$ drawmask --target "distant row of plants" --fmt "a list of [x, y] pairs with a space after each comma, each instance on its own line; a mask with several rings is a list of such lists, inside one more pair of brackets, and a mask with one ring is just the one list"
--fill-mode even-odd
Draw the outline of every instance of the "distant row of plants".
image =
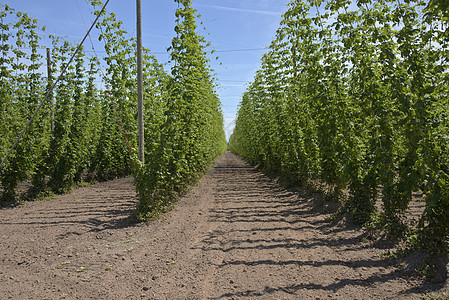
[[[234, 132], [230, 140], [230, 149], [252, 163], [257, 164], [269, 171], [285, 174], [299, 183], [319, 182], [328, 188], [333, 195], [342, 195], [345, 189], [349, 194], [343, 201], [342, 212], [347, 212], [355, 222], [365, 224], [378, 220], [388, 232], [397, 229], [403, 222], [402, 217], [412, 200], [425, 198], [425, 210], [419, 222], [418, 244], [431, 253], [447, 253], [449, 230], [449, 89], [448, 63], [449, 29], [447, 5], [442, 1], [408, 1], [373, 0], [355, 1], [333, 0], [321, 1], [293, 0], [290, 4], [267, 54], [263, 56], [260, 69], [242, 98]], [[378, 212], [375, 205], [378, 198], [382, 199], [382, 210]]]
[[[106, 69], [101, 68], [97, 56], [88, 56], [83, 49], [77, 53], [73, 63], [51, 93], [54, 103], [53, 117], [50, 99], [46, 103], [0, 170], [0, 200], [5, 201], [15, 201], [18, 195], [18, 184], [28, 182], [27, 197], [32, 199], [57, 193], [65, 193], [83, 181], [101, 181], [135, 174], [140, 202], [138, 208], [138, 217], [143, 220], [149, 217], [156, 208], [165, 205], [205, 170], [226, 148], [221, 109], [205, 50], [206, 44], [203, 38], [196, 33], [195, 12], [188, 0], [176, 0], [180, 5], [176, 13], [177, 17], [176, 35], [170, 48], [172, 74], [168, 74], [148, 49], [144, 49], [144, 101], [146, 139], [145, 144], [145, 166], [137, 161], [137, 124], [136, 41], [126, 31], [114, 13], [103, 13], [95, 27], [101, 32], [100, 39], [104, 43]], [[78, 45], [45, 33], [45, 27], [40, 26], [37, 20], [4, 4], [0, 4], [0, 136], [0, 158], [4, 158], [17, 137], [65, 66]], [[51, 48], [51, 78], [46, 73], [45, 47]], [[90, 1], [96, 15], [100, 14], [101, 1]]]

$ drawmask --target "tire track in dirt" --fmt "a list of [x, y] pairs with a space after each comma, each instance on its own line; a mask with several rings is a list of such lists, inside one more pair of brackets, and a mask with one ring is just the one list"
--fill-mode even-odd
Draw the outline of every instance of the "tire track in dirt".
[[231, 153], [226, 153], [190, 193], [179, 200], [174, 209], [158, 220], [143, 224], [127, 225], [127, 218], [138, 200], [131, 179], [121, 179], [76, 190], [70, 195], [58, 196], [52, 201], [31, 203], [11, 209], [0, 209], [0, 299], [418, 299], [425, 293], [431, 292], [442, 295], [449, 292], [448, 284], [435, 285], [407, 276], [389, 261], [381, 257], [387, 250], [374, 247], [366, 239], [366, 235], [360, 228], [345, 224], [330, 224], [326, 219], [329, 215], [315, 208], [318, 201], [311, 195], [285, 190]]

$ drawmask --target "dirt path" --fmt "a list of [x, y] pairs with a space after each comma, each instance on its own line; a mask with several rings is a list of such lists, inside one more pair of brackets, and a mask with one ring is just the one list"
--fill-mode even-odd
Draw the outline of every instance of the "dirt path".
[[137, 200], [131, 179], [122, 179], [79, 189], [69, 195], [59, 196], [53, 201], [30, 203], [20, 207], [0, 210], [0, 299], [271, 299], [419, 299], [422, 295], [432, 293], [442, 295], [449, 293], [449, 285], [422, 284], [421, 279], [406, 277], [397, 267], [381, 257], [385, 250], [369, 246], [362, 231], [356, 227], [332, 225], [325, 220], [328, 216], [313, 209], [313, 198], [284, 190], [230, 153], [226, 153], [211, 171], [189, 195], [181, 199], [176, 208], [159, 221], [129, 226], [126, 221]]

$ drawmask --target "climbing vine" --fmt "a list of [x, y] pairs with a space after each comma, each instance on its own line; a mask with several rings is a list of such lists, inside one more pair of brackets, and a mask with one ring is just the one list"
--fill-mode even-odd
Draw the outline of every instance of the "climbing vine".
[[[345, 189], [349, 195], [343, 202], [343, 209], [356, 221], [363, 224], [380, 214], [387, 230], [395, 230], [411, 201], [420, 197], [425, 198], [426, 206], [420, 222], [420, 242], [430, 252], [445, 252], [448, 248], [449, 222], [448, 173], [449, 133], [446, 119], [449, 110], [447, 76], [448, 57], [447, 12], [442, 2], [368, 0], [355, 2], [338, 0], [318, 1], [295, 0], [291, 2], [267, 54], [262, 59], [260, 69], [242, 99], [230, 145], [232, 151], [270, 171], [281, 172], [302, 183], [318, 182], [327, 188], [330, 194], [340, 196]], [[382, 211], [377, 211], [375, 202], [380, 198], [383, 204]]]
[[177, 0], [179, 7], [176, 12], [177, 22], [175, 29], [176, 35], [169, 49], [172, 63], [171, 74], [164, 83], [166, 99], [165, 104], [159, 108], [161, 120], [157, 131], [157, 135], [152, 137], [151, 157], [146, 158], [147, 164], [139, 170], [136, 183], [140, 198], [138, 209], [138, 218], [144, 220], [156, 214], [180, 193], [211, 165], [213, 161], [226, 150], [226, 145], [219, 99], [214, 90], [214, 84], [205, 50], [206, 41], [196, 33], [195, 11], [191, 5], [191, 0]]
[[[136, 175], [135, 182], [140, 201], [137, 208], [137, 219], [145, 220], [155, 215], [169, 205], [172, 201], [209, 168], [216, 158], [227, 149], [220, 104], [206, 54], [207, 42], [196, 31], [196, 14], [189, 0], [178, 1], [176, 35], [170, 47], [171, 63], [171, 75], [167, 73], [148, 49], [144, 49], [144, 73], [145, 157], [146, 165], [141, 165], [137, 159], [137, 120], [136, 43], [135, 38], [129, 36], [122, 23], [113, 12], [101, 11], [102, 1], [89, 1], [100, 21], [96, 25], [106, 53], [104, 57], [87, 56], [83, 48], [58, 37], [48, 36], [52, 44], [50, 67], [53, 71], [53, 76], [45, 76], [42, 71], [44, 46], [40, 45], [36, 30], [44, 31], [35, 20], [5, 5], [1, 5], [1, 47], [0, 128], [2, 136], [7, 138], [0, 140], [0, 153], [3, 157], [56, 78], [55, 74], [59, 74], [67, 67], [66, 72], [50, 94], [55, 100], [54, 118], [52, 119], [50, 100], [46, 104], [0, 171], [1, 194], [4, 201], [17, 199], [18, 184], [26, 182], [32, 184], [28, 191], [28, 198], [46, 197], [54, 193], [65, 193], [84, 181], [105, 180], [126, 176]], [[69, 59], [78, 47], [73, 64], [67, 65]], [[106, 64], [105, 68], [101, 66], [100, 59]], [[54, 130], [49, 126], [54, 121]]]

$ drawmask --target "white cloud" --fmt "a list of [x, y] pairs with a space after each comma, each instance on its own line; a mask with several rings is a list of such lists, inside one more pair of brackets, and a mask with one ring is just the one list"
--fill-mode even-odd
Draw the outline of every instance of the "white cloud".
[[232, 11], [236, 12], [245, 13], [259, 14], [266, 15], [271, 15], [276, 16], [278, 17], [282, 15], [282, 13], [271, 11], [262, 10], [250, 9], [237, 8], [231, 7], [227, 7], [215, 5], [199, 4], [198, 6], [206, 7], [215, 9], [220, 10]]
[[230, 135], [232, 134], [235, 127], [235, 117], [231, 118], [224, 118], [224, 130], [226, 135], [226, 139], [229, 141]]

